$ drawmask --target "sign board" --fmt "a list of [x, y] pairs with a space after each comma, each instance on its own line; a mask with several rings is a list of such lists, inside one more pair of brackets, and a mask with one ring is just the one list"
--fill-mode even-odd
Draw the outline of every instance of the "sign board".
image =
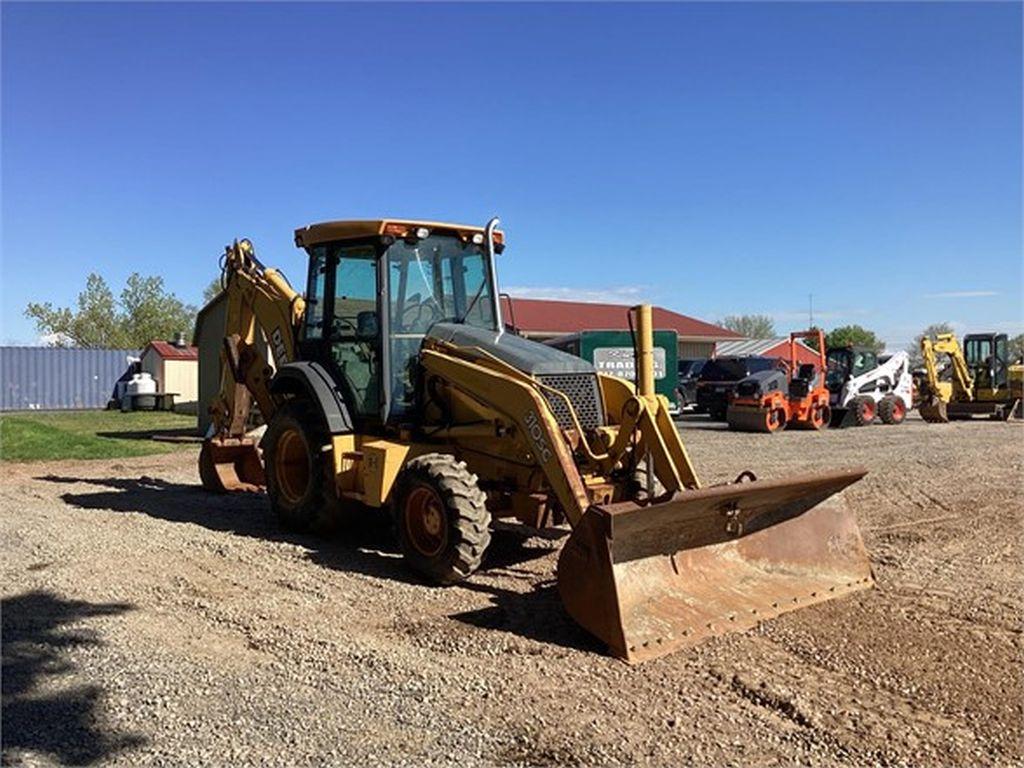
[[[616, 376], [632, 381], [636, 378], [634, 351], [632, 347], [594, 347], [593, 352], [593, 364], [598, 372]], [[664, 379], [666, 375], [666, 353], [663, 347], [654, 347], [653, 353], [654, 380]]]

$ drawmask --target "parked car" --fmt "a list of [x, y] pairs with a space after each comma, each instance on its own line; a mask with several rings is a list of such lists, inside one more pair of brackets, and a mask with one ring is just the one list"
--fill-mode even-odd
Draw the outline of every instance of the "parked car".
[[756, 356], [741, 357], [731, 356], [724, 356], [708, 360], [702, 369], [696, 384], [696, 402], [698, 411], [708, 413], [713, 420], [724, 421], [728, 405], [739, 381], [756, 372], [785, 368], [784, 364], [779, 358]]
[[681, 359], [678, 364], [678, 383], [676, 389], [676, 400], [681, 411], [689, 408], [695, 408], [697, 403], [696, 396], [696, 388], [698, 377], [708, 359], [701, 358], [699, 359]]

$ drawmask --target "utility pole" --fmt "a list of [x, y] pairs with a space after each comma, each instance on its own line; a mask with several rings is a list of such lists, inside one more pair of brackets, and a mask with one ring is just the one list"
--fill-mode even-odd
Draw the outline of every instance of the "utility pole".
[[813, 311], [813, 293], [808, 294], [809, 322], [809, 328], [814, 328]]

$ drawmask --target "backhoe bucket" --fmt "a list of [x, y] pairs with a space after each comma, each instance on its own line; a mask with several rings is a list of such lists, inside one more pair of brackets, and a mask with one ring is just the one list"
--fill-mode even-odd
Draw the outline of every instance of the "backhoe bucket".
[[920, 403], [918, 410], [923, 420], [930, 423], [946, 423], [950, 420], [947, 411], [947, 404], [939, 398], [934, 398], [929, 401]]
[[873, 586], [872, 572], [856, 521], [843, 500], [829, 498], [867, 473], [862, 469], [771, 481], [748, 481], [678, 493], [672, 500], [643, 507], [631, 502], [591, 507], [571, 534], [558, 562], [558, 586], [566, 610], [578, 623], [607, 644], [612, 655], [634, 663], [657, 657], [721, 634], [748, 629], [764, 619]]
[[263, 463], [255, 441], [248, 438], [212, 438], [204, 441], [199, 458], [199, 471], [203, 487], [209, 491], [219, 493], [241, 491], [259, 491], [266, 484]]

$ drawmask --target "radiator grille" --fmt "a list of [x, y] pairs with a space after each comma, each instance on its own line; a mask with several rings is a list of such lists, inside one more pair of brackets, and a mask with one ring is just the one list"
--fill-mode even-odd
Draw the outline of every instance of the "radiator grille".
[[[597, 376], [592, 373], [574, 373], [570, 374], [538, 374], [537, 379], [546, 386], [564, 393], [572, 404], [580, 425], [584, 429], [591, 429], [604, 425], [603, 408]], [[564, 399], [543, 389], [542, 391], [559, 426], [566, 429], [575, 428], [569, 408]]]

